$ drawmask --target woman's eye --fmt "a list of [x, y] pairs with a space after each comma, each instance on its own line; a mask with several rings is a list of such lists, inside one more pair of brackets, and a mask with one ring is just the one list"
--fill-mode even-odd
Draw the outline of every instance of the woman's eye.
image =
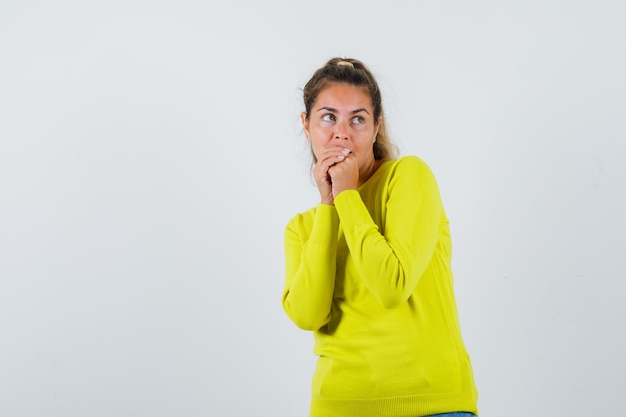
[[332, 114], [327, 114], [323, 116], [322, 115], [322, 120], [326, 121], [333, 122], [336, 120], [335, 116]]
[[356, 116], [353, 118], [353, 122], [356, 124], [362, 124], [366, 121], [365, 120], [362, 116]]

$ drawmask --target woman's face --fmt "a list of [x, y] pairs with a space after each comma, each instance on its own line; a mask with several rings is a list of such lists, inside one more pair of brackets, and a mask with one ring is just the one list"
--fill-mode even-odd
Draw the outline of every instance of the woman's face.
[[367, 166], [371, 165], [374, 160], [373, 146], [382, 118], [374, 119], [372, 103], [367, 88], [342, 83], [331, 83], [320, 92], [307, 118], [306, 112], [301, 116], [304, 129], [307, 139], [311, 144], [313, 153], [317, 158], [323, 148], [327, 146], [341, 146], [350, 150], [356, 157], [360, 169]]

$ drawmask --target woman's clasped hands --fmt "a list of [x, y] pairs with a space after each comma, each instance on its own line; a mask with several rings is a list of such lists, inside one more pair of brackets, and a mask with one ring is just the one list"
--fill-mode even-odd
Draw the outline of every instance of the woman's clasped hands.
[[321, 198], [323, 204], [333, 205], [335, 197], [344, 190], [357, 189], [359, 181], [359, 170], [358, 161], [350, 149], [336, 144], [329, 144], [323, 148], [313, 169], [313, 173]]

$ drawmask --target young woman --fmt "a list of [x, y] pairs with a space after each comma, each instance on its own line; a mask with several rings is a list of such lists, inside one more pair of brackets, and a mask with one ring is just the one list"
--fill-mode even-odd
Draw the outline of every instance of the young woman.
[[397, 158], [386, 131], [380, 91], [374, 77], [361, 61], [334, 57], [315, 73], [304, 88], [303, 128], [314, 157], [313, 174], [322, 199], [319, 205], [292, 218], [285, 231], [286, 279], [282, 301], [285, 312], [298, 327], [314, 332], [317, 363], [312, 383], [311, 417], [414, 417], [431, 415], [470, 416], [477, 413], [477, 396], [470, 361], [462, 339], [454, 296], [451, 266], [451, 241], [448, 223], [435, 178], [427, 165], [414, 155]]

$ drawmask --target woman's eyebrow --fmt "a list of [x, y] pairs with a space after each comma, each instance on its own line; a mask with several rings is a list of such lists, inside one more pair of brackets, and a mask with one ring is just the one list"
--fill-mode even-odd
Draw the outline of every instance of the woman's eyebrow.
[[[336, 109], [331, 107], [325, 106], [321, 107], [316, 111], [326, 111], [334, 113], [336, 113], [339, 111]], [[351, 111], [351, 114], [355, 114], [360, 112], [364, 112], [368, 114], [370, 114], [369, 113], [366, 108], [361, 108]]]

